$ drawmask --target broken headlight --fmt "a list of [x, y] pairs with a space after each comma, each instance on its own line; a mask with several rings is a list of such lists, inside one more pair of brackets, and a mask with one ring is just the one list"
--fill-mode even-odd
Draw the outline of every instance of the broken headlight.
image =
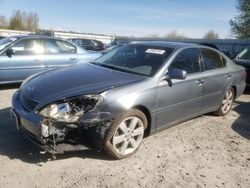
[[39, 113], [41, 115], [45, 117], [53, 119], [57, 121], [67, 122], [72, 123], [77, 122], [80, 117], [86, 112], [90, 110], [100, 103], [102, 100], [102, 96], [100, 95], [86, 95], [84, 96], [83, 96], [66, 100], [56, 103], [51, 104], [42, 109]]

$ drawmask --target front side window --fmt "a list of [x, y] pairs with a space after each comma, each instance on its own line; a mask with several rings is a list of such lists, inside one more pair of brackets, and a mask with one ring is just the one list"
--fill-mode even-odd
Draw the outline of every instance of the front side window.
[[175, 58], [171, 64], [168, 69], [179, 69], [184, 70], [189, 74], [200, 72], [199, 55], [199, 50], [195, 48], [189, 48], [191, 49], [186, 49], [180, 52]]
[[201, 52], [203, 58], [204, 68], [206, 70], [210, 70], [224, 67], [225, 66], [226, 66], [225, 62], [223, 62], [223, 60], [220, 54], [212, 50], [203, 48], [202, 47]]
[[76, 48], [74, 46], [67, 42], [59, 40], [47, 40], [46, 43], [46, 54], [71, 54], [76, 53]]
[[44, 53], [44, 49], [42, 41], [39, 39], [23, 39], [19, 41], [11, 48], [15, 51], [14, 55], [37, 55], [42, 54]]
[[158, 47], [147, 45], [136, 44], [132, 44], [130, 45], [126, 45], [114, 50], [107, 54], [101, 57], [94, 62], [93, 63], [101, 66], [120, 71], [146, 76], [153, 76], [161, 67], [165, 62], [166, 60], [170, 55], [173, 50], [172, 48], [162, 47]]
[[2, 50], [7, 46], [13, 42], [17, 40], [17, 38], [15, 37], [7, 37], [0, 40], [0, 52]]

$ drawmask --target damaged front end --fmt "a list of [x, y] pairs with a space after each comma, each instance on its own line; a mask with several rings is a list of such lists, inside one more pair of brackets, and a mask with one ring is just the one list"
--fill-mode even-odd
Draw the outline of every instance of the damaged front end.
[[103, 99], [101, 95], [84, 95], [86, 96], [77, 97], [69, 99], [59, 101], [49, 105], [41, 109], [38, 113], [44, 118], [41, 124], [41, 141], [44, 146], [45, 150], [53, 154], [63, 153], [67, 151], [83, 150], [89, 148], [93, 148], [97, 150], [97, 151], [101, 151], [105, 134], [109, 127], [111, 126], [113, 119], [109, 112], [104, 112], [98, 108]]

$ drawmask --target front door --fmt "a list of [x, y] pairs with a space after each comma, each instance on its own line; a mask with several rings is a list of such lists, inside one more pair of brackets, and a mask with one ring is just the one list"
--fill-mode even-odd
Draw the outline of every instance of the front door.
[[6, 52], [3, 52], [0, 57], [0, 83], [5, 83], [20, 82], [29, 76], [34, 74], [45, 70], [44, 59], [44, 50], [42, 42], [42, 40], [38, 39], [33, 39], [23, 38], [25, 39], [21, 39], [15, 43], [11, 46], [8, 48], [12, 48], [12, 49], [14, 53], [10, 57], [6, 55]]
[[183, 50], [178, 54], [170, 65], [168, 70], [173, 69], [179, 69], [187, 71], [187, 78], [184, 80], [172, 80], [172, 87], [165, 81], [160, 81], [158, 88], [158, 97], [157, 124], [157, 128], [167, 127], [174, 123], [185, 119], [186, 118], [194, 116], [198, 114], [201, 108], [202, 102], [202, 93], [203, 83], [200, 77], [201, 77], [199, 55], [199, 49], [195, 48], [189, 48]]

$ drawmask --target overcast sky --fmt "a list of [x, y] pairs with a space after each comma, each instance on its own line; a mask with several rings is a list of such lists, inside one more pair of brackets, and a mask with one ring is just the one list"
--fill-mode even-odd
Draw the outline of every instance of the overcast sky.
[[11, 16], [13, 10], [30, 11], [35, 12], [39, 15], [40, 21], [40, 28], [49, 29], [56, 29], [71, 30], [79, 32], [95, 33], [104, 34], [142, 37], [154, 34], [161, 36], [165, 35], [173, 30], [177, 30], [179, 33], [191, 38], [201, 38], [209, 30], [213, 30], [219, 34], [221, 38], [231, 37], [229, 21], [236, 13], [236, 0], [211, 0], [207, 1], [203, 0], [125, 0], [123, 1], [113, 0], [30, 0], [0, 0], [0, 15]]

